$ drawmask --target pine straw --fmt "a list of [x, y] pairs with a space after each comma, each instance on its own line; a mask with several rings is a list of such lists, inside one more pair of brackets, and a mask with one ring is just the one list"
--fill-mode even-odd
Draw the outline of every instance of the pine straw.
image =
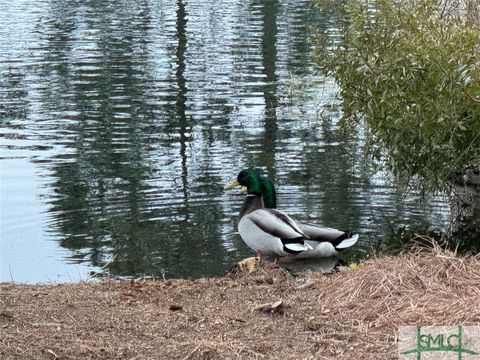
[[[240, 273], [217, 279], [161, 281], [107, 281], [100, 284], [88, 283], [57, 285], [34, 285], [2, 284], [0, 288], [0, 359], [72, 359], [87, 358], [110, 359], [313, 359], [333, 358], [348, 359], [396, 359], [398, 325], [478, 325], [480, 321], [480, 255], [458, 258], [452, 253], [436, 249], [368, 260], [356, 270], [348, 270], [326, 275], [310, 272], [300, 273], [295, 277], [273, 265], [265, 264], [253, 274]], [[259, 307], [282, 299], [282, 312], [261, 312]]]

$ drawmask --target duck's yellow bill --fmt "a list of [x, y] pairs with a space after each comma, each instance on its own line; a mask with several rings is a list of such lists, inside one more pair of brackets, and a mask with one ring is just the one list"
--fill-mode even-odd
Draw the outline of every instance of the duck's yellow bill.
[[239, 182], [237, 181], [239, 180], [235, 180], [230, 183], [224, 186], [224, 190], [229, 190], [234, 188], [238, 186], [241, 186]]
[[244, 186], [242, 186], [240, 190], [240, 193], [247, 193], [248, 192], [248, 188]]

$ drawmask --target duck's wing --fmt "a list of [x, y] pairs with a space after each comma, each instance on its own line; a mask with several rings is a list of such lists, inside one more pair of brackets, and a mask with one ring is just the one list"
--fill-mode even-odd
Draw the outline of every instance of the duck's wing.
[[260, 229], [264, 232], [280, 239], [281, 240], [286, 251], [297, 253], [303, 251], [312, 249], [309, 245], [304, 242], [307, 237], [296, 223], [286, 214], [278, 210], [272, 209], [259, 209], [247, 215], [250, 220]]
[[249, 219], [259, 228], [264, 232], [276, 237], [283, 239], [288, 239], [305, 238], [304, 234], [291, 218], [290, 218], [285, 214], [278, 211], [272, 211], [269, 209], [259, 209], [247, 215]]
[[324, 242], [329, 242], [338, 250], [353, 246], [357, 242], [358, 238], [358, 234], [354, 234], [351, 232], [338, 230], [333, 228], [323, 227], [317, 225], [305, 223], [298, 223], [298, 225], [303, 232], [313, 241]]

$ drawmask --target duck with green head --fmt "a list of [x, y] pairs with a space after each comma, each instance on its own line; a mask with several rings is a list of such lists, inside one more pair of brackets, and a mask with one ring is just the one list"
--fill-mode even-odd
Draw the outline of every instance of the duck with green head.
[[[289, 217], [284, 213], [276, 209], [276, 194], [274, 184], [269, 178], [262, 176], [254, 169], [241, 170], [235, 181], [225, 187], [226, 189], [230, 189], [236, 186], [242, 186], [246, 188], [247, 192], [247, 197], [240, 213], [239, 228], [240, 234], [246, 243], [253, 249], [265, 254], [279, 256], [293, 256], [297, 258], [314, 258], [335, 256], [344, 249], [352, 246], [358, 241], [358, 235], [353, 233], [316, 225], [296, 222]], [[279, 226], [287, 223], [283, 220], [286, 215], [289, 224], [294, 224], [294, 228], [300, 230], [297, 234], [302, 234], [302, 241], [298, 241], [305, 247], [295, 252], [288, 251], [281, 253], [276, 246], [273, 250], [273, 246], [274, 242], [271, 238]], [[265, 220], [269, 218], [269, 227], [264, 226], [256, 229], [254, 242], [252, 232], [256, 225], [248, 218], [242, 222], [243, 217], [253, 208], [266, 210], [269, 215], [263, 212], [254, 213], [256, 223], [259, 217]], [[269, 247], [267, 252], [259, 250], [260, 247]], [[271, 221], [273, 217], [276, 221]]]
[[239, 233], [244, 241], [250, 248], [263, 255], [281, 257], [286, 256], [297, 255], [305, 251], [312, 250], [311, 246], [307, 245], [305, 241], [307, 237], [298, 226], [287, 214], [275, 209], [268, 209], [264, 207], [263, 197], [260, 178], [257, 172], [252, 169], [243, 170], [238, 174], [237, 179], [225, 187], [225, 189], [231, 189], [237, 186], [244, 186], [247, 190], [247, 195], [244, 203], [240, 211], [238, 226]]

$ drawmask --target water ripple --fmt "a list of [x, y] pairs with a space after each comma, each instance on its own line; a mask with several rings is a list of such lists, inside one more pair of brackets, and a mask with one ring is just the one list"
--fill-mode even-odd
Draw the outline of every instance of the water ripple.
[[[103, 2], [80, 0], [61, 2], [24, 0], [0, 3], [0, 141], [2, 172], [2, 247], [2, 261], [15, 254], [15, 246], [32, 238], [46, 250], [53, 243], [69, 251], [55, 252], [48, 261], [82, 264], [88, 269], [104, 267], [111, 275], [126, 276], [159, 275], [192, 277], [221, 274], [236, 260], [251, 253], [238, 237], [235, 221], [244, 196], [221, 190], [243, 167], [254, 166], [260, 168], [277, 183], [280, 207], [298, 218], [341, 228], [350, 228], [363, 234], [360, 246], [367, 249], [369, 240], [387, 234], [389, 225], [422, 224], [441, 225], [449, 215], [449, 206], [443, 197], [421, 198], [416, 192], [405, 198], [392, 177], [375, 174], [362, 155], [363, 133], [353, 134], [346, 138], [339, 130], [338, 97], [332, 80], [316, 75], [310, 59], [309, 29], [314, 25], [335, 30], [339, 24], [312, 8], [309, 1], [244, 2], [229, 0], [217, 2], [167, 0]], [[18, 261], [26, 276], [21, 281], [44, 281], [53, 274], [27, 275], [36, 271], [28, 263]]]

